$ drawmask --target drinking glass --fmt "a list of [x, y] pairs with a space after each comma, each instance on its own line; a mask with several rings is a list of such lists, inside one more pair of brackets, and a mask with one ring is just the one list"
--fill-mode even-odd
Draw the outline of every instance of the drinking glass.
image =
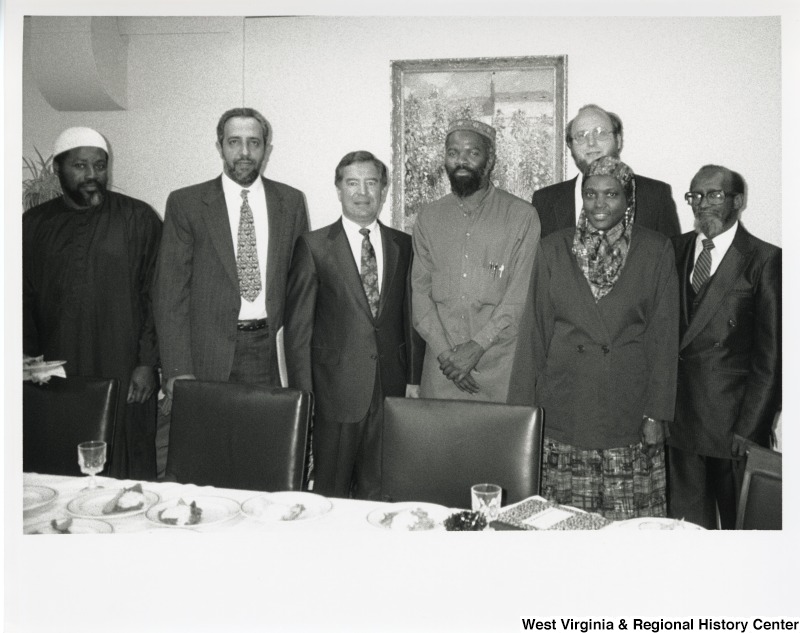
[[499, 485], [487, 483], [473, 485], [471, 488], [472, 510], [481, 512], [486, 518], [488, 522], [496, 520], [499, 514], [502, 489]]
[[78, 462], [82, 473], [90, 475], [90, 480], [88, 486], [83, 490], [93, 490], [99, 487], [96, 481], [95, 475], [101, 471], [105, 465], [106, 459], [107, 444], [103, 441], [89, 441], [78, 444]]

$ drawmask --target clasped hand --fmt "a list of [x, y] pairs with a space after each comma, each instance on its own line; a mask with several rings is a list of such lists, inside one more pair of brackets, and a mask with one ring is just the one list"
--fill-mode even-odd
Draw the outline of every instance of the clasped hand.
[[457, 345], [451, 350], [444, 352], [438, 357], [441, 371], [449, 380], [453, 381], [460, 390], [472, 394], [478, 393], [479, 387], [471, 372], [473, 371], [485, 351], [479, 344], [471, 340], [464, 343]]

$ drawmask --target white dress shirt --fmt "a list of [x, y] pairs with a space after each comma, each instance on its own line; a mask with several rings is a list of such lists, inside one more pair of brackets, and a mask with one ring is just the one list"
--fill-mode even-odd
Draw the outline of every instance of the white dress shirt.
[[[711, 262], [709, 278], [715, 273], [722, 259], [725, 255], [730, 247], [734, 238], [739, 223], [738, 219], [730, 228], [713, 238], [714, 248], [710, 250], [711, 258]], [[703, 249], [702, 239], [708, 239], [705, 235], [698, 233], [695, 244], [694, 261], [695, 265]], [[692, 273], [692, 280], [694, 275], [694, 267]]]
[[235, 182], [223, 172], [222, 177], [222, 185], [229, 218], [235, 256], [238, 250], [238, 230], [243, 199], [241, 193], [245, 188], [248, 192], [248, 202], [253, 214], [256, 239], [256, 247], [261, 278], [261, 291], [252, 303], [242, 297], [238, 320], [249, 320], [266, 318], [266, 278], [268, 235], [268, 222], [266, 196], [262, 180], [260, 176], [249, 186], [245, 187]]
[[[342, 216], [343, 225], [359, 274], [361, 274], [361, 255], [363, 236], [359, 232], [362, 227], [344, 216]], [[382, 287], [384, 254], [383, 253], [381, 232], [377, 220], [365, 228], [370, 230], [369, 238], [375, 252], [377, 265], [378, 281], [378, 290], [381, 291]]]

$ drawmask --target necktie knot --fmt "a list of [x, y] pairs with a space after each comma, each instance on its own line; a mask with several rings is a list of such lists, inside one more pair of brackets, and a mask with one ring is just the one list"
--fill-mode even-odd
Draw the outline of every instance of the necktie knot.
[[366, 228], [361, 228], [359, 231], [360, 234], [367, 238], [369, 238], [370, 230]]
[[714, 244], [712, 239], [711, 238], [707, 238], [702, 240], [703, 249], [706, 250], [710, 250], [714, 248]]
[[243, 189], [240, 194], [244, 202], [248, 202], [247, 197], [249, 193], [249, 190], [245, 189]]

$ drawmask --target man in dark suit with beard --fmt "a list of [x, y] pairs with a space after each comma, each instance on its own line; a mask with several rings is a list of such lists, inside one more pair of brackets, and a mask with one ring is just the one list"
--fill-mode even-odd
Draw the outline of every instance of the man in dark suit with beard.
[[781, 405], [781, 249], [752, 236], [738, 221], [744, 202], [745, 183], [740, 175], [724, 167], [707, 164], [696, 173], [686, 197], [695, 215], [695, 231], [674, 238], [681, 292], [680, 335], [677, 399], [674, 424], [670, 426], [669, 451], [669, 516], [685, 519], [711, 529], [717, 528], [717, 511], [722, 529], [734, 528], [741, 470], [740, 460], [746, 451], [741, 437], [769, 448], [773, 424]]
[[[565, 132], [566, 141], [576, 165], [583, 175], [594, 160], [603, 156], [619, 157], [623, 144], [623, 132], [621, 119], [615, 114], [595, 105], [591, 104], [582, 107], [574, 119], [567, 124]], [[643, 176], [636, 172], [636, 206], [634, 222], [670, 237], [680, 234], [680, 227], [670, 185], [666, 183]], [[539, 214], [542, 238], [558, 229], [574, 227], [581, 210], [581, 176], [537, 190], [531, 202]]]
[[387, 167], [369, 152], [359, 151], [347, 154], [336, 167], [335, 182], [343, 216], [333, 224], [301, 236], [296, 243], [287, 286], [285, 342], [289, 386], [314, 392], [315, 414], [313, 435], [314, 491], [329, 496], [380, 499], [381, 447], [384, 396], [415, 395], [421, 370], [421, 339], [414, 337], [410, 322], [410, 292], [407, 288], [407, 277], [412, 258], [411, 237], [376, 221], [388, 191]]
[[[161, 412], [169, 412], [174, 381], [180, 378], [280, 386], [275, 336], [282, 325], [286, 282], [294, 240], [309, 227], [303, 193], [290, 186], [264, 178], [261, 174], [270, 153], [270, 126], [262, 114], [251, 108], [236, 108], [223, 113], [217, 125], [217, 149], [223, 162], [223, 174], [211, 180], [172, 192], [168, 198], [153, 294], [156, 329], [158, 334], [165, 394]], [[169, 425], [161, 420], [158, 437], [159, 471], [163, 470]]]

